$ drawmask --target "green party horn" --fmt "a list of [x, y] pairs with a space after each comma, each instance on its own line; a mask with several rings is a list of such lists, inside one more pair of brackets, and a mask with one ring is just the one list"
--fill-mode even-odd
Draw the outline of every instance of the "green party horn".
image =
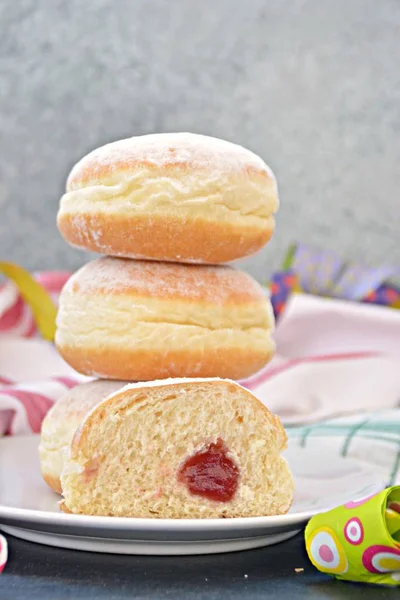
[[318, 514], [310, 520], [305, 531], [306, 550], [312, 563], [320, 571], [331, 575], [341, 580], [392, 586], [400, 586], [400, 486], [394, 486], [372, 496], [345, 504], [325, 513]]

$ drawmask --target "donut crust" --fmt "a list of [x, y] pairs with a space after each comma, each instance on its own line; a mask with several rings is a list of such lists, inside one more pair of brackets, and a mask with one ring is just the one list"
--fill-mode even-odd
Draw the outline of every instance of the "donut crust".
[[87, 375], [110, 379], [145, 381], [170, 377], [224, 377], [234, 379], [242, 379], [258, 371], [272, 358], [274, 351], [272, 336], [274, 321], [271, 305], [258, 283], [244, 272], [228, 267], [173, 264], [103, 257], [89, 263], [71, 277], [62, 291], [57, 321], [56, 346], [62, 357], [76, 370]]
[[163, 261], [216, 264], [232, 261], [254, 253], [264, 246], [272, 236], [275, 224], [274, 215], [279, 205], [276, 181], [272, 171], [258, 156], [240, 146], [205, 136], [178, 133], [141, 136], [108, 144], [88, 154], [73, 168], [67, 182], [67, 190], [61, 200], [57, 221], [61, 234], [73, 246], [113, 256]]

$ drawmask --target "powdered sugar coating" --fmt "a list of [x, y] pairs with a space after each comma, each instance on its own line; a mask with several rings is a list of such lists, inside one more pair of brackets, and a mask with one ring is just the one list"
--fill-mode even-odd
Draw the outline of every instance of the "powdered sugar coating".
[[111, 380], [98, 380], [84, 383], [76, 386], [70, 390], [53, 405], [46, 419], [46, 428], [48, 429], [51, 424], [61, 419], [65, 420], [76, 416], [80, 419], [99, 402], [113, 394], [126, 385], [126, 382]]
[[265, 295], [261, 287], [251, 276], [244, 272], [228, 266], [212, 266], [154, 262], [107, 257], [102, 257], [87, 264], [74, 274], [68, 281], [65, 287], [66, 292], [89, 294], [103, 293], [108, 294], [117, 294], [130, 293], [153, 298], [198, 300], [220, 305], [242, 302], [266, 302]]
[[80, 160], [73, 168], [68, 178], [66, 190], [71, 191], [96, 183], [101, 183], [104, 176], [111, 175], [115, 172], [124, 171], [134, 172], [136, 168], [145, 166], [154, 169], [165, 169], [176, 168], [184, 170], [204, 170], [215, 172], [215, 178], [220, 174], [242, 173], [245, 177], [249, 171], [257, 172], [269, 179], [275, 180], [273, 172], [258, 155], [239, 145], [213, 137], [189, 133], [163, 133], [138, 136], [113, 142], [96, 149]]

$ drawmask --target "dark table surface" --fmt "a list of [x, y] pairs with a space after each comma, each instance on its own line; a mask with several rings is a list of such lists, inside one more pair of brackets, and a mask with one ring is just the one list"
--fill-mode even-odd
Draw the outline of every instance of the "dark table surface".
[[[307, 599], [318, 600], [351, 598], [351, 600], [392, 599], [400, 597], [399, 590], [339, 582], [316, 571], [308, 561], [303, 548], [302, 535], [278, 545], [256, 550], [227, 554], [185, 557], [154, 557], [99, 554], [53, 548], [22, 541], [9, 536], [9, 561], [0, 579], [0, 599], [24, 600], [41, 599], [120, 599], [151, 600], [160, 599], [189, 600], [252, 599], [279, 598], [286, 600]], [[302, 572], [296, 573], [295, 568], [304, 568]]]

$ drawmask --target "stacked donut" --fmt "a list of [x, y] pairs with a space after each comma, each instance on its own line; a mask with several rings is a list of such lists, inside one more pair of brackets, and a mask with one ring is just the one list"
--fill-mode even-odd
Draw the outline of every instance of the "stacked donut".
[[[184, 133], [141, 136], [111, 143], [88, 154], [71, 171], [58, 215], [58, 227], [65, 240], [74, 246], [106, 255], [87, 264], [70, 278], [61, 294], [57, 322], [56, 345], [61, 356], [80, 373], [103, 380], [84, 385], [50, 412], [43, 426], [41, 452], [43, 476], [52, 488], [65, 494], [64, 510], [97, 514], [176, 516], [235, 516], [287, 511], [292, 498], [292, 481], [287, 465], [279, 456], [287, 440], [279, 420], [238, 384], [209, 378], [243, 379], [260, 370], [273, 356], [273, 313], [269, 300], [257, 282], [247, 274], [224, 264], [256, 252], [269, 241], [274, 229], [274, 214], [278, 207], [277, 187], [273, 173], [259, 157], [238, 145], [209, 137]], [[124, 492], [126, 472], [132, 472], [128, 458], [136, 457], [135, 476], [147, 465], [139, 487], [151, 486], [150, 496], [137, 492], [134, 504], [129, 489]], [[180, 471], [189, 454], [189, 478], [223, 492], [227, 505], [191, 488]], [[60, 448], [68, 446], [77, 427], [70, 451], [72, 464], [63, 469]], [[96, 499], [97, 490], [86, 496], [95, 477], [94, 490], [101, 489], [102, 509]], [[117, 488], [122, 495], [118, 503], [114, 479], [125, 464]], [[161, 456], [167, 447], [162, 466], [155, 467], [155, 456]], [[234, 490], [242, 482], [234, 501], [225, 487]], [[260, 475], [267, 468], [270, 488]], [[155, 483], [164, 477], [168, 478], [159, 491]], [[150, 465], [146, 449], [149, 444], [153, 448]], [[151, 382], [124, 387], [124, 382]], [[148, 483], [149, 473], [154, 472], [154, 484]], [[249, 500], [250, 488], [254, 488], [254, 502]], [[104, 490], [113, 489], [113, 501]], [[247, 464], [247, 470], [240, 471], [239, 463]], [[130, 449], [126, 458], [120, 448]], [[112, 453], [109, 444], [117, 444]]]
[[84, 374], [103, 378], [139, 381], [171, 377], [227, 377], [238, 379], [251, 375], [267, 363], [275, 350], [271, 336], [273, 316], [270, 304], [258, 283], [245, 273], [222, 264], [256, 252], [270, 239], [274, 228], [274, 214], [278, 207], [277, 185], [273, 173], [261, 159], [250, 151], [228, 142], [200, 135], [176, 133], [139, 136], [109, 144], [90, 153], [72, 169], [58, 215], [58, 227], [65, 239], [74, 246], [108, 255], [86, 265], [71, 278], [61, 295], [56, 342], [59, 352], [70, 365]]
[[272, 339], [273, 315], [269, 301], [259, 284], [244, 272], [222, 264], [251, 254], [266, 244], [274, 231], [274, 214], [278, 207], [277, 185], [273, 173], [259, 157], [238, 145], [206, 136], [182, 133], [139, 136], [109, 144], [89, 153], [71, 171], [58, 216], [58, 227], [65, 239], [74, 246], [108, 255], [87, 264], [70, 279], [61, 295], [56, 340], [57, 348], [66, 361], [81, 373], [102, 378], [140, 381], [172, 377], [225, 377], [239, 380], [255, 373], [267, 363], [275, 350]]

